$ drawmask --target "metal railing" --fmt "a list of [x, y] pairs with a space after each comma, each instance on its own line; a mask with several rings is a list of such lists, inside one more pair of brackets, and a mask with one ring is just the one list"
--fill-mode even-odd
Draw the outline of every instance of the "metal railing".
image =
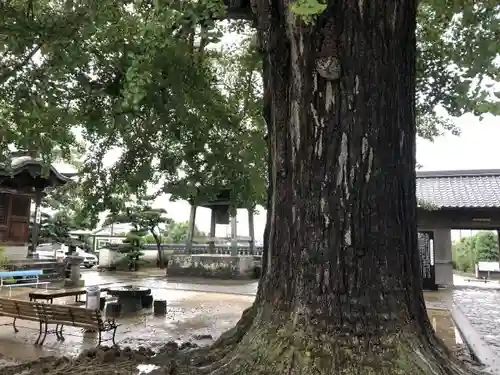
[[[209, 245], [192, 244], [190, 254], [208, 254], [231, 255], [232, 251], [231, 245], [215, 245], [212, 252]], [[253, 253], [249, 246], [237, 246], [237, 256], [262, 256], [263, 248], [262, 246], [255, 246]], [[188, 253], [186, 245], [182, 244], [162, 244], [162, 250], [171, 252], [175, 254], [181, 254]], [[148, 244], [144, 246], [145, 250], [155, 250], [157, 249], [156, 245], [152, 244]]]

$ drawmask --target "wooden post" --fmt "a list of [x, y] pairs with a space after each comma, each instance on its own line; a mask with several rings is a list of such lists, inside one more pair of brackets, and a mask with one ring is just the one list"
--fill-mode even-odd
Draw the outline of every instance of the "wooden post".
[[212, 206], [211, 211], [210, 231], [209, 234], [210, 238], [209, 243], [209, 251], [211, 254], [215, 253], [215, 243], [216, 223], [216, 212], [214, 208]]
[[42, 196], [42, 192], [38, 190], [35, 193], [35, 210], [34, 214], [33, 227], [31, 239], [31, 255], [33, 255], [36, 251], [37, 246], [38, 242], [39, 226], [38, 218], [40, 211], [41, 200]]
[[191, 254], [192, 250], [193, 240], [195, 225], [196, 214], [196, 210], [197, 206], [193, 203], [191, 206], [190, 216], [188, 226], [188, 230], [186, 246], [186, 252]]
[[249, 244], [250, 255], [254, 255], [255, 249], [255, 241], [254, 220], [254, 212], [253, 208], [249, 208], [251, 209], [248, 209], [248, 217], [249, 235], [250, 239]]
[[153, 312], [154, 316], [165, 316], [167, 312], [167, 301], [165, 300], [154, 300], [153, 305]]
[[231, 255], [233, 256], [237, 256], [238, 254], [238, 244], [237, 223], [237, 212], [236, 208], [232, 208], [231, 211]]

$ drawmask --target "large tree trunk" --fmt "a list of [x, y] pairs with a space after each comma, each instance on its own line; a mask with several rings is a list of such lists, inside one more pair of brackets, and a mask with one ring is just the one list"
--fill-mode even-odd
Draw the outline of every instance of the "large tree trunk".
[[254, 308], [251, 325], [235, 347], [223, 360], [207, 369], [217, 374], [356, 374], [365, 375], [398, 374], [460, 374], [466, 372], [453, 362], [435, 337], [427, 317], [421, 286], [417, 245], [415, 180], [415, 124], [416, 0], [332, 0], [327, 10], [311, 24], [305, 25], [292, 13], [286, 0], [256, 0], [253, 7], [257, 15], [261, 46], [265, 50], [264, 75], [269, 126], [272, 194], [267, 235], [269, 257], [264, 261], [265, 269]]

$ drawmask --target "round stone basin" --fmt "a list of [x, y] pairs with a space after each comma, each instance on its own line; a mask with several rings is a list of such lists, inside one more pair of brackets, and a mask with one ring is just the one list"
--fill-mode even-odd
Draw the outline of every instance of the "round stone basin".
[[108, 289], [107, 293], [113, 296], [118, 297], [118, 302], [121, 306], [121, 311], [125, 313], [136, 312], [142, 309], [142, 298], [151, 294], [151, 289], [142, 287], [132, 286], [122, 286], [120, 287], [112, 287]]
[[121, 286], [119, 287], [112, 287], [108, 289], [107, 293], [111, 295], [119, 298], [124, 297], [137, 298], [141, 298], [151, 294], [151, 289], [143, 287], [133, 286]]

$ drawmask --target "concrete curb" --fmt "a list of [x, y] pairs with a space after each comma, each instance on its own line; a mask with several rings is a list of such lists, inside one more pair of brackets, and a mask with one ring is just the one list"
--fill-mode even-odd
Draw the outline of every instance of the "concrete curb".
[[500, 355], [495, 352], [482, 338], [469, 321], [465, 315], [457, 305], [453, 304], [451, 311], [452, 318], [463, 340], [470, 350], [473, 356], [486, 367], [480, 370], [485, 373], [488, 373], [494, 375], [500, 374]]

